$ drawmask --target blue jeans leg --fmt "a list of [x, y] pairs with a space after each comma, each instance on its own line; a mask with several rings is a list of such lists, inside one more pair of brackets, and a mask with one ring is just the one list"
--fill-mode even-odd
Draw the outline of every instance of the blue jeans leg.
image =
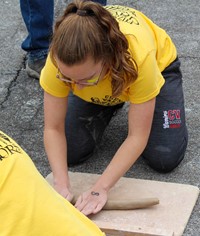
[[103, 134], [105, 129], [109, 123], [111, 119], [118, 109], [122, 107], [123, 103], [118, 105], [112, 106], [103, 106], [90, 103], [85, 101], [74, 95], [70, 94], [68, 98], [68, 110], [66, 120], [66, 135], [67, 139], [68, 159], [68, 164], [72, 165], [80, 163], [92, 156], [97, 146], [101, 140]]
[[20, 3], [21, 13], [27, 29], [28, 33], [28, 34], [24, 41], [23, 41], [21, 46], [23, 50], [25, 50], [28, 54], [29, 59], [34, 60], [41, 59], [45, 58], [48, 52], [50, 38], [52, 34], [53, 21], [54, 15], [54, 0], [20, 0]]
[[93, 2], [99, 3], [104, 6], [107, 4], [107, 0], [93, 0]]

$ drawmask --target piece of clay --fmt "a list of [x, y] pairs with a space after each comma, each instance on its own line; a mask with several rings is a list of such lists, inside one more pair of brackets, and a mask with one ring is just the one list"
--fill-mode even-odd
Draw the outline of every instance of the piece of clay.
[[103, 209], [108, 210], [130, 210], [144, 208], [149, 207], [154, 205], [159, 204], [159, 199], [155, 198], [139, 198], [141, 199], [137, 199], [133, 200], [132, 199], [114, 200], [108, 200]]
[[[131, 184], [131, 188], [135, 190], [133, 191], [125, 191], [127, 187], [126, 188], [127, 184], [131, 179], [128, 179], [122, 178], [117, 185], [113, 188], [112, 192], [109, 193], [108, 200], [103, 209], [110, 210], [130, 210], [142, 208], [146, 208], [154, 205], [159, 204], [159, 200], [156, 196], [152, 196], [151, 192], [147, 191], [140, 183], [140, 185], [136, 184]], [[91, 188], [97, 180], [98, 175], [85, 173], [69, 172], [69, 175], [71, 180], [71, 184], [73, 191], [74, 195], [75, 195], [71, 203], [74, 205], [76, 202], [79, 195], [83, 192]], [[53, 178], [52, 173], [48, 175], [47, 180], [52, 186], [53, 184]], [[94, 195], [98, 196], [98, 192], [92, 192], [92, 195]], [[123, 185], [119, 183], [123, 181]], [[137, 181], [133, 179], [132, 179], [132, 181]], [[119, 200], [119, 196], [123, 196], [120, 198]], [[142, 196], [147, 196], [145, 197], [140, 197]]]
[[[107, 203], [104, 205], [103, 209], [106, 210], [129, 210], [145, 208], [158, 204], [159, 204], [159, 199], [157, 198], [140, 198], [138, 199], [118, 199], [116, 200], [112, 199], [108, 199]], [[71, 203], [74, 205], [77, 199], [77, 197], [74, 197]]]

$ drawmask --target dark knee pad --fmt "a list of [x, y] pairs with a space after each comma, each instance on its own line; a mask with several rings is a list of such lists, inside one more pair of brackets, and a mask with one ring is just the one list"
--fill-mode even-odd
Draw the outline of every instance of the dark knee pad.
[[171, 171], [177, 167], [183, 159], [184, 157], [188, 142], [188, 138], [187, 131], [185, 137], [183, 137], [183, 139], [176, 142], [171, 142], [170, 145], [158, 145], [148, 144], [144, 151], [142, 155], [150, 167], [159, 172], [166, 173]]
[[159, 172], [164, 173], [170, 172], [178, 166], [183, 159], [185, 155], [185, 150], [181, 152], [177, 153], [177, 150], [172, 150], [168, 149], [165, 147], [159, 147], [159, 150], [154, 150], [151, 152], [150, 153], [148, 149], [148, 153], [146, 152], [143, 153], [142, 156], [146, 161], [149, 166], [153, 169]]
[[180, 163], [184, 157], [184, 153], [182, 156], [175, 161], [169, 161], [164, 158], [163, 159], [159, 157], [152, 159], [154, 158], [149, 159], [144, 156], [143, 156], [149, 166], [156, 171], [162, 173], [166, 173], [170, 172], [176, 168]]

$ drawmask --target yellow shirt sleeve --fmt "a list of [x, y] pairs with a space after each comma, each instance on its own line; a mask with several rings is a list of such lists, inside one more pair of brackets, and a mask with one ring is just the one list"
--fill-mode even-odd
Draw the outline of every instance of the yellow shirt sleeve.
[[0, 131], [0, 235], [3, 236], [103, 236], [104, 234], [92, 221], [81, 213], [65, 199], [54, 190], [40, 174], [29, 157], [16, 142], [4, 133]]
[[165, 81], [158, 67], [157, 62], [155, 56], [155, 52], [153, 51], [148, 54], [148, 55], [142, 64], [138, 65], [138, 77], [133, 84], [129, 87], [128, 92], [129, 99], [128, 100], [132, 103], [139, 104], [147, 101], [150, 100], [155, 97], [159, 94], [161, 88], [165, 82]]
[[62, 81], [57, 78], [56, 77], [58, 70], [56, 66], [53, 63], [51, 59], [50, 55], [48, 55], [46, 63], [41, 73], [40, 80], [40, 84], [43, 89], [48, 93], [56, 97], [67, 97], [70, 91], [70, 89], [66, 84], [66, 83]]

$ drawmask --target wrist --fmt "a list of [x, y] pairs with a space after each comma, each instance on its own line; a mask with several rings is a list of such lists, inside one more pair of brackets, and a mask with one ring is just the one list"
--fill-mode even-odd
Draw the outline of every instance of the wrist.
[[55, 175], [57, 174], [53, 174], [53, 182], [54, 186], [57, 185], [55, 186], [65, 187], [69, 188], [70, 187], [70, 183], [68, 175], [65, 173], [63, 175], [61, 174]]
[[99, 189], [104, 191], [108, 193], [111, 188], [109, 185], [100, 181], [97, 181], [93, 188], [94, 192], [97, 190], [97, 193]]

